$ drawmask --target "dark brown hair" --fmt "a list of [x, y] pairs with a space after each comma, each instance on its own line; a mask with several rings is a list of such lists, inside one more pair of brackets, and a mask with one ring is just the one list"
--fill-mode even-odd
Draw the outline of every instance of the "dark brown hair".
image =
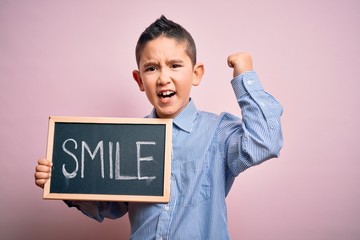
[[186, 52], [188, 56], [189, 56], [194, 66], [196, 63], [196, 46], [194, 41], [192, 37], [188, 31], [180, 25], [172, 21], [167, 19], [163, 14], [162, 16], [149, 26], [145, 30], [140, 36], [137, 43], [136, 48], [136, 60], [138, 67], [142, 51], [148, 42], [162, 36], [175, 39], [178, 43], [186, 43]]

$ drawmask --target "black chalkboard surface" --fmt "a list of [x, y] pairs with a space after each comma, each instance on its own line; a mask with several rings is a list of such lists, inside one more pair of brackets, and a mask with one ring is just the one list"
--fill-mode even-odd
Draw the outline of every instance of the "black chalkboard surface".
[[47, 157], [53, 164], [51, 177], [44, 187], [44, 199], [83, 200], [116, 201], [168, 202], [170, 193], [171, 149], [172, 119], [124, 118], [96, 118], [74, 117], [49, 117], [49, 124]]

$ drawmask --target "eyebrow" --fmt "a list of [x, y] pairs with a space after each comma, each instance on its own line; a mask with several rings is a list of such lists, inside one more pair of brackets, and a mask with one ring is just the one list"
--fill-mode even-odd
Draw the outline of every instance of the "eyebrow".
[[158, 62], [156, 61], [151, 60], [149, 61], [148, 61], [143, 64], [142, 63], [142, 67], [146, 68], [147, 67], [151, 66], [158, 65]]
[[[159, 62], [155, 60], [150, 60], [141, 65], [144, 68], [146, 68], [150, 66], [158, 66], [159, 64]], [[167, 64], [172, 63], [181, 63], [185, 62], [181, 59], [177, 59], [177, 58], [175, 59], [171, 59], [166, 61]]]
[[172, 59], [166, 62], [170, 63], [183, 63], [184, 61], [180, 59]]

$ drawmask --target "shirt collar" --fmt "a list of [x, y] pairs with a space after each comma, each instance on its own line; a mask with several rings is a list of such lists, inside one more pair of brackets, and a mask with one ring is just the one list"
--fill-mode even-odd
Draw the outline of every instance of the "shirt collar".
[[[196, 118], [197, 110], [193, 100], [191, 98], [188, 104], [173, 120], [173, 124], [174, 124], [181, 129], [187, 132], [191, 132], [192, 127], [195, 119]], [[156, 112], [155, 108], [154, 108], [148, 117], [151, 118], [157, 118]]]

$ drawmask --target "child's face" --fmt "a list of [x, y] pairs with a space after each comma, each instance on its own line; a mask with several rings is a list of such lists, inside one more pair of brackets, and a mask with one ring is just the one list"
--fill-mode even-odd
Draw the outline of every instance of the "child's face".
[[162, 36], [148, 42], [142, 51], [139, 63], [139, 70], [133, 71], [133, 77], [138, 84], [141, 91], [145, 91], [148, 99], [155, 108], [158, 117], [163, 118], [175, 118], [187, 105], [190, 97], [191, 87], [199, 85], [204, 71], [204, 68], [202, 64], [193, 65], [190, 58], [186, 53], [186, 43], [179, 43], [174, 39]]

